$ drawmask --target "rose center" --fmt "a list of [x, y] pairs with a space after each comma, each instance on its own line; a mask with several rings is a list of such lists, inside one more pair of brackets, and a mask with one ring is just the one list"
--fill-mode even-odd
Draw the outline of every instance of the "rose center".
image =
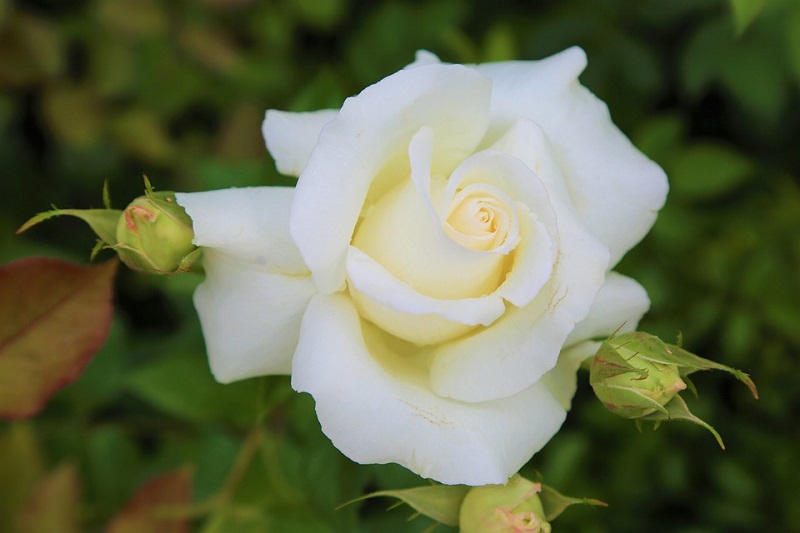
[[513, 224], [514, 216], [513, 205], [510, 210], [508, 204], [479, 186], [473, 185], [464, 188], [457, 193], [450, 204], [450, 208], [445, 217], [445, 230], [449, 237], [466, 248], [478, 251], [491, 251], [503, 245], [509, 235], [509, 231]]

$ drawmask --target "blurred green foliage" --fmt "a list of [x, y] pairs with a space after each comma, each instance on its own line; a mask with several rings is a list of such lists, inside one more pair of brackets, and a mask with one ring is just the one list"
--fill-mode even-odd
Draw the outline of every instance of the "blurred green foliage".
[[[565, 493], [603, 498], [609, 509], [575, 508], [558, 519], [556, 530], [591, 532], [629, 531], [702, 532], [735, 531], [800, 531], [797, 473], [800, 469], [800, 115], [800, 2], [789, 0], [573, 0], [512, 1], [413, 0], [0, 0], [0, 262], [37, 254], [87, 261], [94, 237], [79, 221], [58, 220], [16, 237], [14, 232], [28, 217], [49, 207], [102, 207], [100, 190], [107, 179], [118, 208], [141, 193], [141, 174], [146, 172], [158, 189], [192, 191], [232, 186], [292, 184], [277, 174], [259, 135], [265, 108], [303, 110], [329, 107], [410, 62], [416, 49], [426, 48], [453, 62], [540, 58], [577, 43], [587, 51], [590, 65], [580, 79], [607, 103], [617, 124], [671, 175], [672, 193], [652, 233], [619, 267], [646, 285], [654, 305], [641, 327], [669, 341], [682, 330], [689, 350], [749, 372], [758, 383], [762, 400], [754, 402], [744, 387], [722, 375], [697, 376], [701, 396], [690, 407], [723, 434], [728, 450], [723, 454], [708, 433], [691, 425], [669, 424], [654, 432], [637, 433], [634, 425], [607, 412], [593, 397], [585, 375], [566, 426], [526, 468]], [[82, 531], [100, 531], [144, 481], [185, 465], [193, 468], [195, 502], [209, 501], [226, 482], [247, 438], [256, 451], [226, 504], [192, 516], [200, 531], [421, 531], [431, 523], [422, 518], [406, 524], [409, 509], [383, 512], [390, 503], [378, 500], [334, 510], [340, 504], [369, 491], [417, 486], [421, 480], [397, 466], [358, 466], [345, 459], [320, 432], [309, 396], [292, 393], [286, 378], [264, 378], [222, 387], [211, 379], [191, 298], [198, 277], [154, 278], [124, 272], [118, 277], [118, 311], [109, 341], [79, 381], [60, 392], [34, 421], [0, 424], [0, 530], [7, 531], [39, 478], [63, 464], [75, 464], [82, 497], [79, 515]], [[267, 430], [253, 437], [254, 424]]]

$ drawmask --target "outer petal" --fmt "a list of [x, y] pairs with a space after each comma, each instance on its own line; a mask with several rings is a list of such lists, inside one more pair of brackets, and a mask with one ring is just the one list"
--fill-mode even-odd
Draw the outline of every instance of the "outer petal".
[[307, 274], [308, 270], [289, 234], [288, 219], [294, 189], [286, 187], [255, 187], [251, 188], [236, 188], [195, 193], [177, 193], [176, 198], [192, 219], [196, 245], [214, 249], [259, 267], [266, 271], [287, 274]]
[[486, 131], [491, 86], [488, 80], [465, 66], [434, 64], [397, 72], [346, 101], [336, 118], [325, 126], [298, 183], [291, 218], [291, 232], [321, 292], [328, 293], [342, 289], [345, 278], [345, 255], [356, 223], [373, 182], [383, 187], [396, 176], [409, 177], [407, 149], [412, 136], [425, 125], [431, 125], [437, 140], [433, 162], [434, 172], [446, 175], [465, 157], [472, 152]]
[[401, 352], [404, 347], [391, 344], [378, 330], [360, 321], [349, 299], [339, 294], [330, 296], [318, 295], [311, 301], [304, 319], [292, 372], [292, 383], [295, 390], [312, 393], [316, 401], [318, 416], [324, 432], [345, 455], [360, 463], [381, 463], [396, 462], [421, 475], [444, 483], [478, 485], [503, 483], [552, 437], [565, 419], [565, 410], [545, 386], [536, 385], [514, 396], [491, 402], [472, 404], [448, 400], [435, 395], [426, 387], [424, 362]]
[[577, 81], [577, 77], [586, 65], [586, 55], [580, 48], [574, 47], [540, 61], [490, 63], [476, 66], [477, 70], [493, 80], [492, 101], [492, 129], [498, 135], [519, 118], [529, 118], [538, 123], [547, 133], [577, 209], [587, 226], [611, 251], [611, 266], [648, 232], [665, 200], [667, 191], [666, 177], [662, 169], [636, 149], [611, 121], [607, 106]]
[[313, 293], [313, 285], [299, 255], [288, 234], [288, 211], [292, 196], [292, 188], [250, 188], [175, 195], [193, 220], [196, 244], [204, 247], [205, 280], [196, 290], [194, 300], [201, 321], [212, 371], [218, 381], [227, 382], [263, 374], [288, 373], [291, 367], [291, 358], [298, 338], [301, 318], [307, 304]]
[[[645, 291], [636, 281], [611, 271], [607, 276], [606, 282], [600, 291], [586, 319], [579, 323], [567, 339], [559, 361], [559, 366], [564, 358], [578, 365], [585, 359], [594, 355], [601, 345], [600, 339], [615, 333], [623, 333], [635, 330], [639, 321], [649, 308], [649, 300]], [[562, 401], [569, 401], [574, 391], [568, 394], [569, 384], [574, 382], [574, 378], [570, 378], [568, 374], [555, 372], [553, 376], [544, 376], [550, 389]], [[558, 388], [566, 392], [559, 393]], [[555, 386], [552, 381], [556, 380]]]
[[336, 116], [339, 110], [324, 110], [302, 113], [287, 112], [275, 110], [267, 110], [262, 127], [262, 131], [267, 148], [276, 162], [277, 169], [282, 173], [293, 176], [299, 176], [306, 164], [311, 153], [317, 142], [322, 128]]
[[633, 279], [611, 271], [606, 277], [606, 280], [590, 310], [588, 316], [577, 325], [567, 339], [565, 346], [571, 346], [581, 341], [606, 337], [618, 331], [621, 333], [635, 330], [639, 321], [649, 308], [650, 302], [646, 292], [640, 284]]
[[307, 305], [314, 292], [310, 278], [267, 273], [251, 264], [242, 264], [239, 259], [227, 256], [212, 249], [206, 249], [204, 259], [207, 279], [196, 289], [194, 301], [201, 322], [211, 369], [217, 381], [224, 383], [255, 376], [271, 374], [288, 374], [291, 369], [291, 361], [299, 334], [301, 319]]

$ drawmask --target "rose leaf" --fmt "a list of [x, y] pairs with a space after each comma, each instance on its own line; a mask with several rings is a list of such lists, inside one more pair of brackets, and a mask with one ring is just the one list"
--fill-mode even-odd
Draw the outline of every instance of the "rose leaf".
[[22, 418], [31, 416], [38, 412], [53, 393], [77, 378], [107, 337], [113, 313], [113, 279], [119, 262], [115, 259], [98, 265], [82, 266], [55, 259], [36, 257], [15, 261], [0, 268], [0, 418]]

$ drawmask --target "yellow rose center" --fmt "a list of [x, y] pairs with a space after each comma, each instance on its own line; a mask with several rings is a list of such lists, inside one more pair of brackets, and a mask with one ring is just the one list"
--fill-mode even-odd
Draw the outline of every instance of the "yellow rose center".
[[453, 200], [450, 212], [446, 215], [444, 227], [448, 236], [460, 245], [472, 250], [481, 251], [490, 251], [502, 245], [507, 238], [512, 217], [509, 213], [506, 205], [500, 199], [481, 191], [470, 192], [466, 189], [459, 192]]

